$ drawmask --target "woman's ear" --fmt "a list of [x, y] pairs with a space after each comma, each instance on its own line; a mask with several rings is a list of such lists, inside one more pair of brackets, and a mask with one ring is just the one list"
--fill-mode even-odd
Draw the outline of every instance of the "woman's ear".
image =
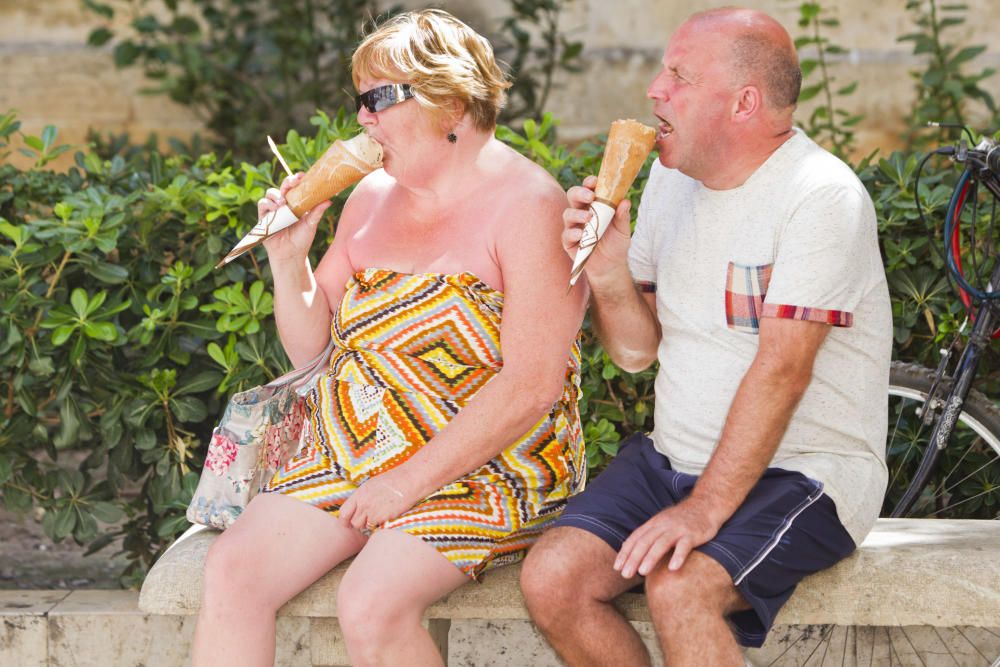
[[465, 105], [456, 99], [450, 99], [442, 106], [441, 123], [441, 128], [446, 134], [464, 126], [466, 116], [465, 111]]

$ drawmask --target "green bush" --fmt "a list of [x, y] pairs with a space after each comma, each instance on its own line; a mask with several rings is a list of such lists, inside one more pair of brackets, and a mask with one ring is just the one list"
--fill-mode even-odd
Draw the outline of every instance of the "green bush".
[[[125, 580], [134, 583], [154, 557], [184, 525], [183, 512], [200, 468], [206, 439], [228, 393], [272, 379], [289, 368], [274, 329], [267, 264], [252, 256], [215, 271], [213, 265], [247, 230], [256, 216], [255, 203], [276, 180], [274, 164], [235, 164], [210, 153], [194, 158], [137, 150], [105, 161], [93, 153], [76, 153], [76, 165], [66, 173], [47, 171], [44, 164], [64, 149], [54, 145], [56, 129], [47, 127], [42, 137], [22, 136], [13, 113], [0, 117], [0, 158], [9, 141], [19, 138], [36, 160], [32, 168], [21, 170], [9, 164], [0, 165], [0, 303], [2, 310], [0, 361], [4, 419], [0, 434], [0, 489], [5, 505], [14, 509], [43, 508], [47, 533], [55, 540], [67, 537], [99, 547], [121, 534], [131, 565]], [[334, 138], [353, 136], [359, 128], [341, 111], [337, 116], [315, 115], [312, 138], [290, 131], [281, 150], [294, 168], [306, 168]], [[316, 242], [324, 246], [333, 236], [333, 222]], [[97, 522], [115, 526], [102, 532]]]

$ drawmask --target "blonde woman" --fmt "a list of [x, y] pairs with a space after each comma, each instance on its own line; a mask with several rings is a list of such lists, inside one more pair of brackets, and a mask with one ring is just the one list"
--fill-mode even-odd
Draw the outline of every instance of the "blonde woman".
[[[203, 603], [193, 647], [195, 665], [264, 665], [273, 663], [275, 614], [279, 607], [341, 561], [354, 557], [338, 591], [338, 615], [352, 664], [435, 665], [443, 661], [420, 619], [427, 606], [491, 567], [517, 561], [583, 482], [585, 463], [577, 405], [579, 354], [575, 341], [586, 299], [581, 287], [566, 295], [570, 265], [560, 241], [565, 194], [546, 172], [494, 138], [495, 122], [509, 86], [486, 40], [444, 11], [430, 10], [398, 15], [366, 38], [352, 57], [359, 123], [384, 147], [384, 167], [362, 180], [346, 203], [333, 244], [314, 270], [306, 255], [326, 203], [265, 244], [274, 276], [276, 318], [283, 346], [296, 365], [318, 355], [333, 335], [336, 346], [328, 370], [308, 398], [309, 414], [300, 452], [249, 505], [239, 520], [214, 543], [207, 560]], [[295, 175], [259, 203], [261, 216], [277, 207], [301, 177]]]

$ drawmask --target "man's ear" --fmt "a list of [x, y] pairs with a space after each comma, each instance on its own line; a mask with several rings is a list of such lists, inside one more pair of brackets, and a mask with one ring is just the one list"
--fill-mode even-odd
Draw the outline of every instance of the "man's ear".
[[757, 86], [749, 85], [743, 87], [738, 93], [733, 105], [732, 117], [735, 122], [743, 123], [748, 121], [754, 117], [759, 112], [763, 105], [763, 97], [760, 90]]

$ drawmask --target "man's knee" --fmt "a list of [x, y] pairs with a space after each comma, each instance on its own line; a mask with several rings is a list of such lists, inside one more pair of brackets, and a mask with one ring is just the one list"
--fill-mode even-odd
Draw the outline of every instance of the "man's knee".
[[671, 623], [696, 616], [706, 616], [721, 617], [746, 606], [741, 595], [735, 587], [727, 571], [711, 557], [696, 551], [691, 553], [682, 567], [676, 571], [669, 571], [665, 560], [649, 574], [646, 580], [646, 591], [651, 614], [659, 622]]
[[565, 618], [564, 614], [576, 606], [586, 595], [584, 587], [580, 585], [580, 572], [596, 565], [592, 563], [582, 562], [578, 551], [573, 548], [567, 532], [575, 529], [557, 528], [546, 533], [530, 550], [521, 570], [520, 585], [529, 610], [538, 624], [544, 626], [551, 618]]

